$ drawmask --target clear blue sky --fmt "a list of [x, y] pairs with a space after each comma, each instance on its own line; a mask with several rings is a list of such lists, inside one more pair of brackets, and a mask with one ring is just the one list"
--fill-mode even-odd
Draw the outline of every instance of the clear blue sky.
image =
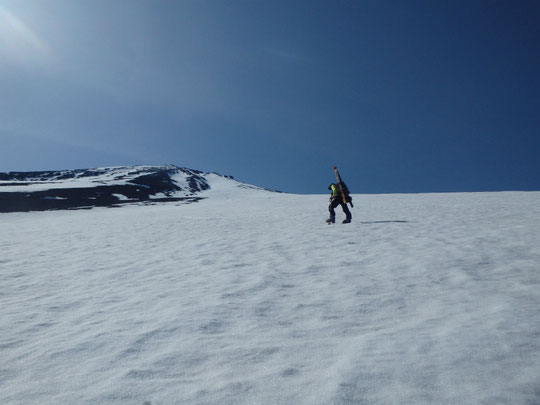
[[205, 171], [216, 171], [253, 184], [297, 193], [326, 193], [333, 176], [332, 165], [336, 163], [353, 193], [511, 190], [540, 190], [540, 1], [431, 1], [330, 1], [270, 0], [265, 1], [71, 0], [0, 0], [0, 171], [20, 171], [139, 164], [173, 164]]

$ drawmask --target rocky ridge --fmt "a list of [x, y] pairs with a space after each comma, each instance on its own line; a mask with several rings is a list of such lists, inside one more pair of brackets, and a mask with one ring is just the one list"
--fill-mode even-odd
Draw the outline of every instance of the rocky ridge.
[[[134, 166], [71, 170], [0, 173], [0, 212], [18, 212], [69, 209], [86, 209], [94, 207], [116, 207], [126, 204], [153, 204], [161, 202], [178, 202], [189, 203], [198, 201], [202, 198], [196, 194], [210, 188], [204, 172], [170, 165], [163, 166]], [[232, 176], [222, 176], [228, 178], [232, 180]]]

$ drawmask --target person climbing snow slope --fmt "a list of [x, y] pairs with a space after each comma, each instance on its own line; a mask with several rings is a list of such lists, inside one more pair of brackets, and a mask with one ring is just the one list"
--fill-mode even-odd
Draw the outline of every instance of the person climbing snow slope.
[[[335, 208], [340, 204], [346, 217], [342, 223], [350, 223], [352, 219], [352, 215], [346, 203], [352, 201], [352, 199], [349, 195], [349, 192], [346, 186], [341, 182], [341, 189], [340, 188], [339, 184], [332, 183], [328, 188], [332, 193], [330, 197], [330, 203], [329, 207], [330, 217], [325, 221], [330, 224], [335, 223], [335, 215], [336, 217]], [[343, 196], [341, 190], [342, 190], [345, 197], [346, 202], [343, 201]]]

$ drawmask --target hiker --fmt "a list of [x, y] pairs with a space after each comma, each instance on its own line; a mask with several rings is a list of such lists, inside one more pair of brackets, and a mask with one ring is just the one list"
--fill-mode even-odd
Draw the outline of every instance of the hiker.
[[349, 195], [349, 191], [343, 182], [341, 184], [346, 201], [345, 203], [343, 199], [339, 184], [332, 183], [328, 188], [332, 193], [330, 197], [330, 203], [329, 207], [330, 217], [325, 221], [330, 224], [335, 223], [335, 208], [340, 204], [346, 217], [342, 223], [350, 223], [352, 218], [351, 212], [350, 212], [346, 202], [352, 202], [352, 199]]

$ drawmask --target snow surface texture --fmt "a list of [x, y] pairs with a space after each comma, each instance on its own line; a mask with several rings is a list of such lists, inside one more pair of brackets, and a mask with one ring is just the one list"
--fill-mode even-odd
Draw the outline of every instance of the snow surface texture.
[[123, 208], [0, 214], [0, 404], [11, 404], [525, 404], [540, 404], [540, 192], [354, 196], [353, 224], [326, 226], [328, 196], [286, 195], [238, 187], [222, 178], [210, 176], [211, 189], [202, 193], [207, 199], [188, 205], [127, 206]]

